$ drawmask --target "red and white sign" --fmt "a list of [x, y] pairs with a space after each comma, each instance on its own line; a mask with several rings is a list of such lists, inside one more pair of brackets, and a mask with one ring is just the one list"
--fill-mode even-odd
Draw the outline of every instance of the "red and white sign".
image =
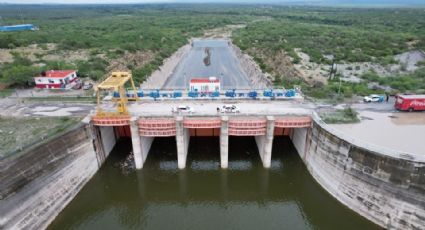
[[77, 80], [77, 75], [76, 70], [50, 70], [48, 71], [42, 72], [40, 76], [34, 78], [35, 83], [37, 88], [48, 88], [52, 89], [65, 88], [71, 83]]

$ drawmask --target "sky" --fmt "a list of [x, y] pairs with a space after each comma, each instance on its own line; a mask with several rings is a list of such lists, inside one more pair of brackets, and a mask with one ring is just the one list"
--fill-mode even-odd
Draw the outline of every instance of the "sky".
[[195, 2], [196, 3], [209, 2], [207, 3], [215, 2], [219, 2], [221, 3], [226, 2], [230, 3], [235, 2], [242, 3], [240, 2], [249, 3], [301, 3], [312, 4], [316, 3], [331, 4], [349, 4], [353, 5], [360, 4], [360, 5], [367, 4], [409, 5], [412, 4], [425, 4], [425, 0], [0, 0], [0, 3], [19, 4], [85, 4], [106, 4], [119, 3], [123, 4], [128, 3], [173, 3], [177, 2], [186, 3], [186, 2], [191, 3]]

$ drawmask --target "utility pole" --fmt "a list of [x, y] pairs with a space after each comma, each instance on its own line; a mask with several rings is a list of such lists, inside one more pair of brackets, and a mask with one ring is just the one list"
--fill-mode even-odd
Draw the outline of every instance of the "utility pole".
[[[189, 85], [186, 78], [186, 72], [184, 72], [184, 83], [185, 87]], [[190, 86], [186, 88], [189, 88], [190, 91]]]
[[334, 77], [331, 75], [335, 75], [336, 70], [336, 66], [334, 58], [331, 66], [331, 69], [329, 75], [329, 80], [330, 80]]
[[341, 78], [339, 78], [339, 82], [338, 93], [338, 98], [340, 96], [341, 82]]

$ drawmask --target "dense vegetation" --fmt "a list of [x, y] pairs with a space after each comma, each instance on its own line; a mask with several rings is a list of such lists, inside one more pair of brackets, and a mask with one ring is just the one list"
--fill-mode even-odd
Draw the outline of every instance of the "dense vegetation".
[[312, 61], [317, 63], [330, 62], [324, 55], [333, 55], [337, 61], [360, 62], [376, 60], [385, 63], [392, 59], [393, 55], [398, 54], [408, 49], [407, 42], [413, 42], [414, 48], [425, 49], [425, 15], [422, 9], [368, 9], [310, 8], [306, 7], [294, 8], [274, 8], [266, 13], [274, 20], [254, 22], [248, 25], [245, 29], [239, 30], [234, 39], [237, 45], [244, 49], [252, 46], [273, 51], [286, 50], [295, 60], [299, 59], [293, 51], [294, 48], [300, 48], [311, 57]]
[[[347, 62], [373, 62], [385, 65], [396, 63], [393, 56], [414, 49], [425, 50], [425, 15], [422, 9], [383, 9], [299, 7], [275, 7], [268, 10], [266, 14], [271, 19], [267, 21], [259, 21], [248, 24], [246, 28], [237, 31], [234, 36], [234, 42], [240, 47], [254, 57], [262, 69], [268, 71], [273, 69], [266, 64], [265, 57], [272, 56], [282, 50], [291, 56], [293, 63], [300, 63], [300, 57], [294, 52], [294, 48], [301, 48], [301, 51], [309, 55], [312, 62], [326, 64]], [[384, 93], [383, 87], [377, 88], [371, 87], [368, 83], [375, 82], [383, 86], [391, 86], [391, 93], [402, 92], [410, 92], [423, 93], [425, 89], [425, 69], [423, 68], [411, 74], [385, 77], [379, 76], [375, 73], [368, 73], [363, 76], [364, 82], [358, 83], [340, 82], [339, 77], [329, 80], [327, 85], [320, 84], [308, 85], [304, 81], [286, 76], [275, 76], [275, 84], [288, 87], [294, 84], [302, 85], [305, 93], [316, 98], [337, 98], [350, 97], [354, 95], [366, 95], [372, 93]]]
[[329, 112], [324, 113], [320, 115], [323, 120], [324, 121], [329, 124], [341, 124], [352, 123], [356, 123], [360, 121], [357, 111], [356, 111], [350, 107], [349, 107], [342, 110], [337, 110]]
[[[221, 14], [214, 10], [210, 12], [205, 7], [203, 11], [199, 11], [197, 6], [188, 7], [177, 5], [128, 5], [118, 6], [113, 6], [5, 6], [0, 9], [3, 24], [30, 23], [39, 26], [40, 30], [9, 33], [0, 33], [0, 48], [12, 48], [34, 44], [56, 43], [58, 50], [90, 49], [92, 54], [88, 61], [83, 61], [59, 65], [52, 63], [45, 68], [64, 66], [77, 68], [82, 75], [98, 79], [104, 75], [108, 63], [97, 54], [104, 54], [111, 59], [121, 57], [125, 52], [150, 51], [156, 55], [151, 62], [140, 68], [131, 68], [137, 82], [142, 82], [143, 78], [162, 64], [163, 59], [169, 56], [180, 47], [185, 44], [189, 38], [203, 35], [204, 30], [236, 23], [245, 23], [249, 17], [242, 15]], [[18, 84], [23, 83], [16, 77], [15, 72], [30, 75], [34, 68], [23, 68], [20, 62], [16, 62], [2, 67], [1, 81]], [[60, 61], [67, 61], [65, 57]]]
[[[232, 24], [246, 24], [246, 27], [235, 31], [233, 37], [234, 43], [252, 55], [263, 70], [270, 70], [272, 66], [267, 66], [264, 57], [269, 57], [283, 50], [291, 56], [294, 63], [301, 61], [293, 49], [298, 48], [311, 57], [312, 62], [327, 64], [332, 62], [328, 57], [332, 55], [337, 62], [356, 62], [373, 61], [385, 65], [395, 62], [393, 56], [412, 49], [425, 49], [425, 15], [423, 9], [384, 9], [314, 7], [214, 4], [208, 5], [161, 4], [153, 5], [39, 6], [4, 5], [0, 9], [2, 24], [33, 23], [40, 27], [40, 30], [14, 33], [0, 33], [0, 48], [12, 49], [36, 43], [47, 49], [47, 43], [58, 44], [53, 52], [68, 50], [89, 50], [89, 56], [87, 60], [68, 61], [64, 56], [63, 60], [45, 61], [42, 56], [36, 61], [14, 54], [14, 62], [0, 66], [0, 82], [15, 84], [25, 84], [35, 73], [44, 69], [77, 68], [82, 75], [97, 79], [104, 77], [110, 62], [129, 53], [148, 51], [155, 55], [145, 64], [138, 66], [130, 63], [126, 66], [133, 71], [136, 82], [141, 82], [169, 56], [192, 37], [201, 36], [205, 30]], [[365, 83], [340, 83], [338, 76], [324, 85], [308, 85], [300, 79], [291, 79], [286, 76], [278, 76], [277, 85], [290, 86], [294, 84], [302, 85], [305, 92], [312, 96], [319, 97], [351, 96], [384, 91], [371, 89], [367, 83], [373, 81], [400, 91], [419, 91], [425, 88], [424, 68], [406, 76], [394, 76], [390, 78], [383, 78], [374, 73], [368, 73], [363, 76]], [[41, 62], [47, 65], [33, 65]]]

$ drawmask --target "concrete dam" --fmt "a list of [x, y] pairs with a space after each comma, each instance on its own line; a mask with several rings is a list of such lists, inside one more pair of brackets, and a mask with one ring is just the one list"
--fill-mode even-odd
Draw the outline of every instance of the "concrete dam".
[[[409, 229], [421, 229], [425, 224], [425, 192], [424, 178], [425, 160], [424, 156], [406, 155], [397, 155], [397, 153], [388, 153], [381, 149], [372, 147], [348, 138], [344, 134], [336, 132], [322, 122], [316, 113], [311, 111], [304, 111], [296, 113], [287, 111], [280, 114], [274, 113], [269, 115], [259, 113], [255, 116], [251, 115], [228, 115], [211, 117], [205, 116], [184, 116], [178, 115], [174, 117], [132, 117], [129, 123], [117, 129], [128, 129], [127, 133], [131, 133], [131, 137], [136, 168], [141, 169], [147, 157], [154, 138], [174, 136], [176, 141], [178, 168], [185, 169], [190, 138], [196, 136], [218, 136], [220, 148], [220, 166], [225, 170], [228, 166], [228, 153], [229, 136], [253, 136], [257, 145], [259, 155], [264, 167], [269, 169], [271, 162], [271, 156], [274, 136], [287, 136], [292, 140], [297, 151], [309, 171], [319, 184], [339, 201], [373, 222], [385, 228]], [[115, 142], [114, 127], [109, 121], [101, 121], [93, 120], [93, 125], [99, 129], [100, 137], [107, 138], [102, 155], [107, 156], [112, 148], [110, 144]]]
[[[159, 116], [144, 115], [130, 117], [122, 120], [99, 120], [93, 119], [69, 132], [8, 161], [2, 161], [1, 174], [1, 188], [0, 225], [2, 229], [34, 229], [45, 228], [77, 194], [103, 164], [121, 136], [131, 138], [131, 146], [136, 168], [143, 171], [145, 161], [152, 151], [151, 146], [155, 138], [175, 138], [177, 163], [179, 170], [185, 170], [190, 139], [202, 136], [216, 137], [219, 141], [220, 166], [224, 171], [229, 165], [229, 137], [250, 136], [254, 137], [263, 167], [267, 169], [271, 164], [273, 142], [280, 141], [279, 136], [288, 137], [292, 142], [299, 156], [316, 182], [341, 203], [381, 227], [393, 229], [421, 229], [425, 224], [425, 196], [424, 178], [425, 157], [413, 155], [399, 155], [372, 147], [346, 137], [324, 124], [314, 112], [307, 110], [294, 112], [287, 108], [285, 112], [279, 113], [275, 111], [268, 114], [244, 114], [186, 115], [182, 114]], [[37, 159], [36, 163], [30, 163], [29, 159]], [[22, 205], [18, 206], [14, 205], [19, 201]]]
[[[198, 229], [201, 222], [208, 222], [206, 229], [226, 228], [247, 229], [280, 229], [285, 226], [294, 229], [338, 229], [342, 226], [347, 229], [425, 229], [425, 155], [402, 153], [368, 144], [333, 129], [323, 122], [313, 108], [294, 97], [290, 100], [283, 98], [220, 98], [180, 98], [136, 101], [128, 104], [128, 114], [117, 116], [104, 116], [88, 115], [79, 126], [69, 131], [0, 161], [0, 229], [97, 229], [101, 228], [124, 229], [156, 229], [161, 228]], [[226, 62], [217, 62], [221, 49], [231, 53], [228, 42], [213, 43], [217, 46], [208, 52], [208, 66], [202, 62], [205, 45], [198, 40], [191, 50], [196, 53], [186, 55], [187, 60], [166, 83], [167, 76], [160, 74], [154, 83], [165, 82], [170, 89], [183, 88], [187, 82], [181, 79], [190, 70], [199, 75], [229, 71], [226, 87], [232, 87], [232, 75], [238, 75], [233, 82], [242, 82], [248, 88], [254, 88], [256, 81], [239, 68], [238, 58], [234, 55]], [[135, 169], [125, 173], [116, 173], [114, 158], [121, 154], [126, 155], [124, 161], [135, 165]], [[223, 103], [233, 103], [240, 108], [240, 112], [220, 112]], [[178, 103], [185, 103], [197, 112], [171, 112]], [[106, 103], [100, 108], [106, 113], [117, 110], [114, 103]], [[201, 67], [193, 69], [191, 59], [200, 59]], [[200, 161], [194, 162], [195, 157], [204, 157]], [[118, 108], [123, 110], [124, 99]], [[124, 88], [119, 94], [126, 93]]]

